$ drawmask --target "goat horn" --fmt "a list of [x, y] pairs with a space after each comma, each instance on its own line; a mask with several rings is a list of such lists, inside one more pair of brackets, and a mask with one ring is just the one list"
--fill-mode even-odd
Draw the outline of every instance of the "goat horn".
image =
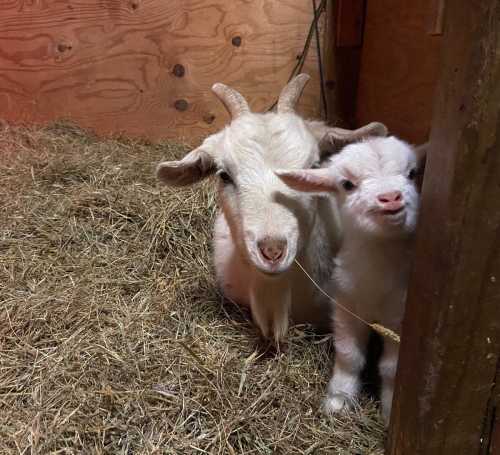
[[222, 102], [230, 114], [233, 120], [241, 116], [241, 115], [251, 112], [247, 102], [241, 94], [235, 90], [221, 83], [217, 83], [212, 86], [212, 90], [216, 95]]
[[359, 141], [368, 136], [386, 137], [388, 133], [387, 127], [383, 124], [379, 122], [372, 122], [362, 127], [354, 130], [349, 130], [335, 127], [331, 127], [320, 142], [324, 142], [325, 141], [336, 146], [334, 148], [340, 148], [347, 144], [354, 142]]
[[294, 112], [294, 108], [296, 103], [302, 92], [305, 86], [310, 79], [309, 75], [303, 73], [298, 75], [294, 78], [285, 86], [280, 95], [277, 106], [277, 112], [281, 114], [284, 113], [290, 113]]

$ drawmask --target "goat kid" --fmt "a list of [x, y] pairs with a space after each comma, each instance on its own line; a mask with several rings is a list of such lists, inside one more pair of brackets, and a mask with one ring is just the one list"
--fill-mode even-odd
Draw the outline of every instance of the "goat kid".
[[[332, 157], [325, 168], [314, 170], [277, 171], [279, 177], [292, 188], [300, 191], [333, 194], [338, 202], [343, 238], [335, 263], [332, 279], [326, 289], [341, 304], [368, 322], [377, 322], [396, 332], [400, 331], [403, 316], [412, 251], [412, 240], [417, 221], [419, 197], [416, 181], [420, 164], [425, 154], [425, 147], [414, 148], [395, 137], [370, 139], [346, 146], [340, 153]], [[365, 362], [370, 327], [337, 306], [334, 312], [335, 361], [333, 375], [329, 383], [325, 408], [328, 413], [335, 413], [351, 406], [361, 390], [360, 374]], [[383, 352], [379, 364], [382, 385], [381, 396], [383, 417], [387, 423], [390, 416], [399, 345], [393, 340], [385, 339]]]
[[386, 136], [386, 129], [383, 124], [373, 123], [354, 131], [328, 127], [321, 122], [306, 122], [294, 112], [294, 106], [310, 76], [302, 74], [294, 78], [283, 90], [279, 98], [276, 113], [257, 114], [251, 112], [247, 103], [240, 93], [220, 83], [215, 84], [212, 89], [233, 117], [231, 123], [221, 131], [206, 138], [201, 145], [179, 161], [161, 162], [157, 168], [157, 178], [166, 185], [179, 186], [193, 184], [212, 174], [216, 174], [218, 179], [218, 198], [221, 209], [215, 221], [213, 247], [215, 269], [218, 283], [224, 295], [237, 303], [250, 306], [253, 319], [263, 335], [278, 342], [286, 335], [290, 315], [295, 322], [320, 322], [327, 319], [328, 306], [325, 301], [322, 306], [314, 289], [294, 265], [294, 261], [297, 257], [311, 272], [315, 279], [323, 284], [331, 271], [331, 252], [335, 247], [338, 230], [334, 204], [325, 198], [312, 198], [290, 189], [274, 174], [274, 170], [284, 167], [294, 169], [315, 167], [329, 151], [369, 135]]

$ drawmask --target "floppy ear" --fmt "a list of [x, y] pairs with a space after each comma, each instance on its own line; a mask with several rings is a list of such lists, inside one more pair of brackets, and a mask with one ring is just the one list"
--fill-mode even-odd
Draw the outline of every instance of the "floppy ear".
[[294, 170], [281, 170], [275, 171], [276, 175], [289, 187], [298, 191], [305, 192], [313, 192], [320, 193], [337, 191], [337, 187], [333, 175], [329, 172], [328, 168], [322, 168], [320, 169]]
[[183, 186], [195, 183], [206, 177], [215, 171], [216, 167], [212, 156], [201, 146], [188, 153], [181, 161], [171, 161], [161, 162], [156, 169], [156, 175], [161, 183], [171, 186]]
[[351, 143], [360, 141], [365, 138], [370, 136], [383, 137], [387, 136], [388, 132], [387, 127], [383, 124], [379, 122], [372, 122], [364, 126], [354, 130], [350, 130], [336, 127], [331, 127], [320, 121], [309, 121], [306, 122], [309, 129], [318, 141], [320, 152], [322, 158], [334, 153], [338, 152], [345, 146]]

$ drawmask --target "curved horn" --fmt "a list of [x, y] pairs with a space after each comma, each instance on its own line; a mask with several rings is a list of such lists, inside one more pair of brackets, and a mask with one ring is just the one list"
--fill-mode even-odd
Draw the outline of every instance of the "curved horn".
[[221, 83], [217, 83], [212, 86], [212, 90], [216, 95], [222, 102], [230, 114], [233, 120], [250, 111], [248, 104], [244, 98], [240, 93], [226, 85]]
[[337, 150], [350, 143], [359, 141], [369, 136], [385, 137], [388, 133], [387, 127], [383, 124], [379, 122], [373, 122], [355, 130], [350, 130], [334, 127], [328, 129], [328, 130], [320, 142], [320, 149], [322, 144], [327, 143], [333, 145], [336, 150]]
[[277, 108], [277, 112], [281, 114], [284, 113], [290, 113], [294, 112], [294, 108], [296, 103], [302, 92], [305, 86], [310, 79], [309, 75], [303, 73], [298, 75], [289, 82], [282, 91], [279, 97]]

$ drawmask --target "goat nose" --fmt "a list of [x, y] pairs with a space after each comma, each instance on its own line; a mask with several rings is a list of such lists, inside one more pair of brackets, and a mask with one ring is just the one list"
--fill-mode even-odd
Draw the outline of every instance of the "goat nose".
[[287, 243], [285, 239], [266, 238], [259, 241], [258, 244], [259, 249], [264, 259], [271, 262], [276, 262], [280, 260], [284, 255], [286, 249]]
[[379, 201], [380, 202], [384, 204], [390, 203], [399, 202], [402, 200], [402, 193], [399, 191], [391, 191], [393, 192], [382, 193], [384, 194], [379, 194], [377, 197]]

